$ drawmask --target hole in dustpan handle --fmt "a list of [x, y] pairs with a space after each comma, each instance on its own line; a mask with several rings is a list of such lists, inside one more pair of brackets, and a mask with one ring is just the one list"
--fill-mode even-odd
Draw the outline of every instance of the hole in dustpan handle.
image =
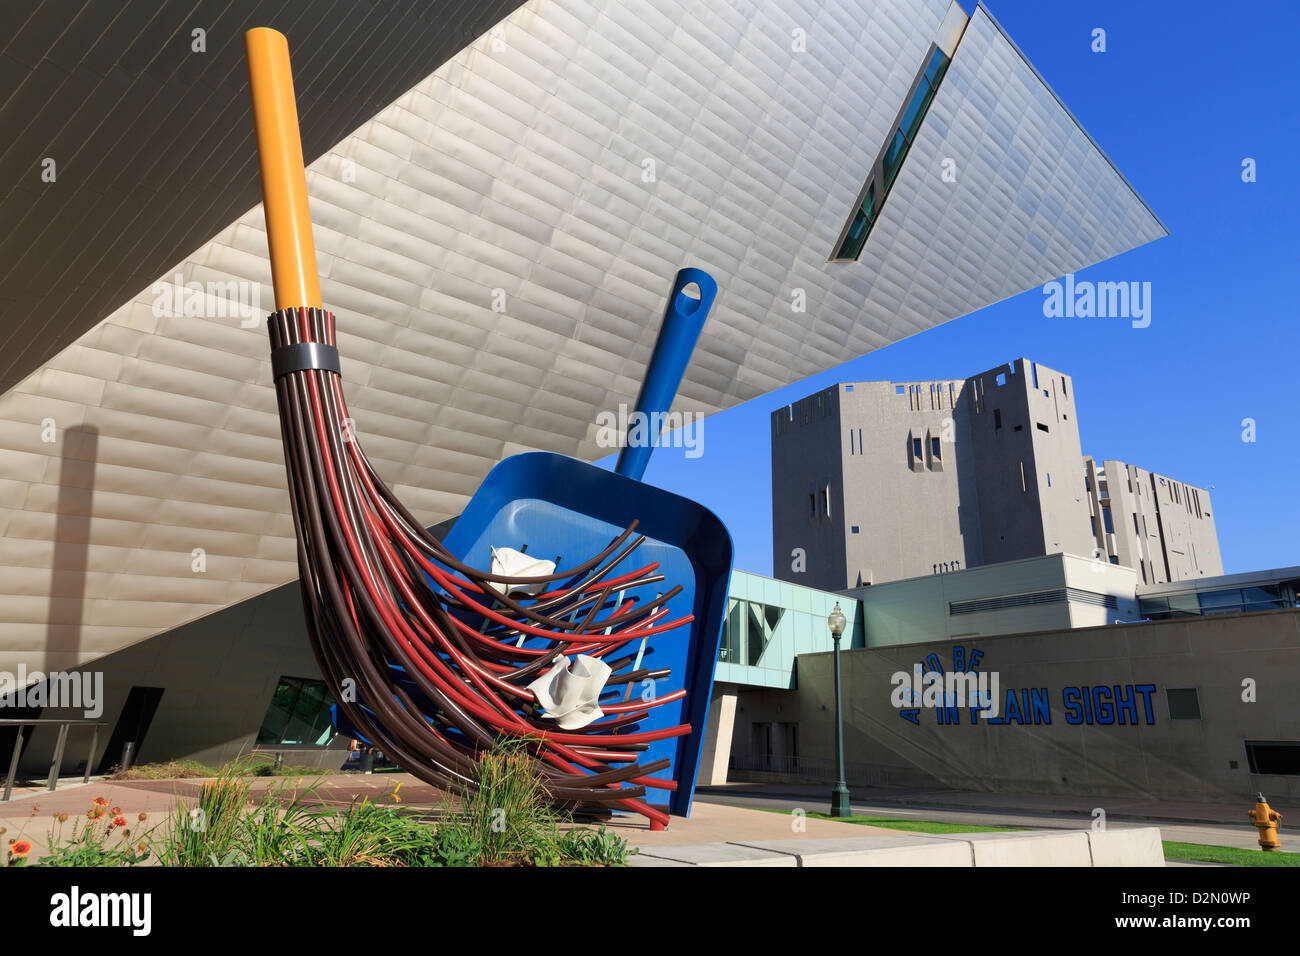
[[[669, 295], [659, 333], [636, 404], [633, 418], [629, 419], [629, 434], [638, 434], [646, 439], [642, 443], [624, 445], [615, 469], [618, 474], [638, 480], [643, 476], [658, 436], [658, 430], [644, 425], [636, 429], [635, 422], [643, 420], [652, 426], [656, 415], [669, 411], [717, 293], [717, 284], [709, 274], [697, 268], [684, 268], [678, 272]], [[698, 300], [686, 294], [686, 287], [696, 285], [700, 293]]]

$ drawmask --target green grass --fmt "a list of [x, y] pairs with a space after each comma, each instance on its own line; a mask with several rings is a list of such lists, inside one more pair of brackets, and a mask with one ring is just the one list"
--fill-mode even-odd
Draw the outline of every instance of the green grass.
[[[834, 817], [826, 813], [813, 812], [805, 814], [808, 818], [826, 820], [914, 832], [943, 834], [954, 833], [1012, 831], [1022, 831], [1026, 828], [994, 826], [986, 826], [958, 823], [948, 823], [910, 819], [905, 819], [856, 815], [848, 817]], [[757, 808], [769, 812], [787, 814], [791, 811], [768, 808]]]
[[239, 776], [318, 776], [332, 772], [319, 767], [301, 766], [283, 766], [277, 769], [272, 761], [251, 759], [245, 757], [226, 767], [218, 768], [190, 760], [164, 762], [139, 765], [124, 771], [116, 770], [109, 774], [107, 779], [117, 781], [160, 780], [207, 778], [216, 778], [229, 772], [229, 767], [234, 766]]
[[1164, 856], [1168, 859], [1221, 863], [1238, 866], [1283, 867], [1300, 867], [1300, 853], [1279, 851], [1266, 852], [1259, 850], [1167, 841], [1163, 841]]
[[[1279, 851], [1265, 852], [1259, 850], [1167, 841], [1163, 841], [1163, 851], [1166, 859], [1220, 863], [1238, 866], [1283, 867], [1300, 867], [1300, 853]], [[808, 818], [830, 820], [913, 832], [947, 834], [952, 833], [1006, 831], [1022, 831], [1026, 828], [988, 826], [856, 815], [848, 818], [832, 817], [828, 813], [807, 813]], [[757, 808], [767, 812], [788, 814], [789, 811], [770, 808]]]

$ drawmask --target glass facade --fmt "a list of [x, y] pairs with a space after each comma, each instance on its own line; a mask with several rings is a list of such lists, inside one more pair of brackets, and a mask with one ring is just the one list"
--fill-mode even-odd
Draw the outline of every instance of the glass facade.
[[257, 744], [309, 745], [324, 746], [335, 736], [330, 717], [330, 707], [335, 703], [322, 681], [290, 677], [281, 677], [259, 732]]
[[887, 143], [883, 156], [873, 169], [862, 199], [852, 218], [844, 238], [832, 259], [839, 260], [856, 260], [860, 255], [868, 235], [914, 141], [949, 63], [949, 58], [940, 50], [934, 49], [915, 89]]
[[734, 571], [729, 586], [728, 612], [725, 621], [715, 675], [717, 681], [775, 688], [794, 687], [794, 664], [797, 654], [826, 651], [833, 649], [826, 618], [835, 604], [839, 604], [849, 623], [840, 648], [863, 647], [863, 640], [858, 601], [852, 598], [740, 571]]
[[1164, 596], [1139, 597], [1140, 611], [1143, 617], [1155, 620], [1192, 616], [1252, 612], [1292, 607], [1296, 604], [1289, 600], [1281, 585], [1265, 585], [1211, 590]]

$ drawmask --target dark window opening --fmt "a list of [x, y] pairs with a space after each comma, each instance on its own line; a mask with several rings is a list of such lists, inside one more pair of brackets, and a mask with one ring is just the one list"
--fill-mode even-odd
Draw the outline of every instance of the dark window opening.
[[1249, 770], [1254, 774], [1300, 775], [1300, 742], [1271, 742], [1245, 741]]
[[1201, 719], [1201, 712], [1197, 688], [1167, 688], [1166, 693], [1169, 712], [1171, 720], [1197, 720]]
[[1048, 433], [1049, 429], [1047, 425], [1040, 423], [1036, 423], [1036, 428], [1044, 433]]

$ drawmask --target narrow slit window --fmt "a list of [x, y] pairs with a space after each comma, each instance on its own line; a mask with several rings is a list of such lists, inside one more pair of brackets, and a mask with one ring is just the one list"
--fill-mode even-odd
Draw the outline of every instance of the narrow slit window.
[[895, 180], [918, 133], [949, 63], [949, 59], [941, 50], [933, 48], [908, 100], [901, 111], [880, 155], [873, 164], [859, 202], [848, 222], [841, 241], [831, 259], [839, 261], [857, 260]]

